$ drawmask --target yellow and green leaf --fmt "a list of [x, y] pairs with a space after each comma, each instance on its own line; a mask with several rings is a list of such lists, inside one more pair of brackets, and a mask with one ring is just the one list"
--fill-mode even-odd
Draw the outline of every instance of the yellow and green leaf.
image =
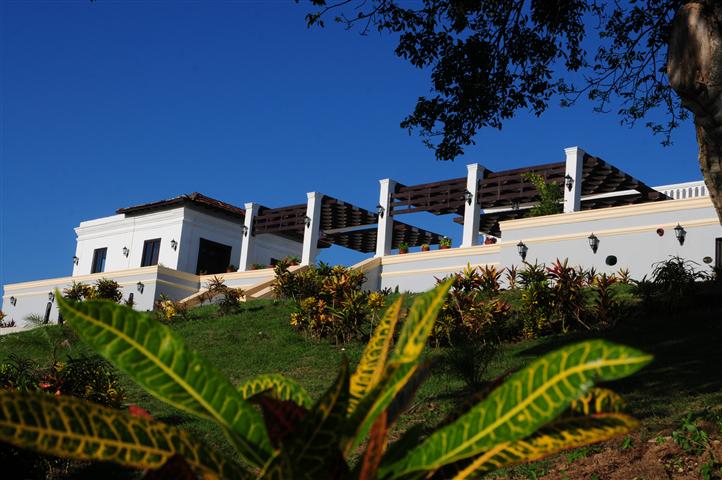
[[70, 302], [58, 294], [57, 298], [64, 317], [84, 342], [126, 373], [149, 393], [179, 409], [214, 421], [223, 427], [230, 440], [241, 454], [253, 465], [262, 466], [271, 455], [271, 446], [262, 417], [256, 409], [243, 399], [226, 377], [204, 360], [197, 351], [188, 348], [182, 338], [150, 316], [133, 310], [127, 307], [104, 301]]
[[135, 416], [70, 396], [55, 396], [44, 393], [6, 390], [0, 392], [0, 440], [21, 448], [30, 449], [44, 454], [90, 461], [106, 461], [140, 469], [156, 469], [162, 467], [172, 456], [181, 455], [195, 472], [218, 478], [236, 479], [251, 478], [239, 465], [224, 458], [188, 433], [163, 423]]
[[620, 413], [625, 410], [626, 404], [620, 395], [613, 391], [608, 389], [595, 387], [591, 389], [579, 398], [572, 401], [570, 405], [569, 414], [579, 416], [585, 416], [602, 413]]
[[571, 345], [546, 355], [513, 375], [484, 400], [454, 422], [438, 430], [404, 457], [390, 465], [382, 465], [382, 477], [395, 478], [416, 472], [433, 472], [444, 466], [466, 458], [474, 457], [502, 443], [513, 442], [525, 438], [566, 410], [571, 402], [589, 390], [595, 381], [606, 381], [625, 377], [635, 372], [651, 361], [652, 357], [634, 349], [600, 340], [594, 340]]
[[586, 417], [568, 418], [557, 421], [540, 429], [530, 437], [512, 442], [504, 442], [492, 448], [475, 459], [463, 468], [454, 476], [454, 480], [468, 479], [471, 475], [496, 470], [523, 462], [532, 462], [567, 449], [576, 448], [591, 444], [605, 441], [618, 436], [626, 434], [637, 428], [639, 423], [635, 418], [622, 414], [610, 413]]
[[238, 389], [243, 399], [247, 399], [264, 391], [273, 398], [284, 401], [291, 401], [300, 406], [310, 409], [313, 404], [311, 397], [303, 387], [295, 381], [280, 374], [262, 374], [251, 379], [240, 385]]
[[361, 399], [379, 383], [383, 376], [390, 350], [396, 325], [400, 316], [403, 297], [402, 295], [387, 309], [373, 333], [372, 337], [364, 349], [360, 362], [350, 380], [350, 389], [349, 412], [351, 414]]

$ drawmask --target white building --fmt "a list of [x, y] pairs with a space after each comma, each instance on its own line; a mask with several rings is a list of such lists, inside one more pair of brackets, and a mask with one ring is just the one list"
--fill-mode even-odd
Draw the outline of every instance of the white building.
[[[336, 244], [374, 256], [355, 266], [366, 273], [368, 289], [394, 288], [418, 292], [432, 287], [437, 279], [472, 265], [494, 265], [501, 269], [526, 262], [548, 263], [567, 258], [570, 264], [612, 273], [626, 267], [635, 279], [650, 274], [654, 263], [676, 255], [697, 262], [701, 269], [716, 266], [722, 269], [722, 227], [702, 181], [652, 187], [576, 147], [566, 149], [562, 161], [496, 173], [476, 164], [468, 165], [466, 177], [408, 186], [388, 178], [380, 181], [379, 203], [373, 212], [316, 192], [307, 193], [307, 202], [273, 209], [249, 202], [244, 209], [195, 193], [153, 203], [119, 209], [114, 216], [83, 222], [76, 228], [77, 244], [72, 276], [60, 278], [5, 285], [2, 310], [18, 324], [29, 314], [39, 314], [52, 323], [59, 318], [53, 292], [69, 287], [73, 281], [91, 283], [103, 277], [119, 281], [125, 300], [132, 298], [137, 310], [150, 310], [161, 295], [178, 300], [197, 294], [216, 273], [230, 286], [244, 288], [252, 297], [267, 294], [274, 270], [262, 268], [288, 256], [300, 257], [301, 265], [314, 264], [318, 250]], [[405, 243], [410, 247], [439, 244], [443, 236], [399, 221], [401, 216], [421, 212], [450, 216], [464, 228], [459, 247], [403, 254], [391, 254]], [[547, 182], [559, 183], [564, 190], [563, 213], [530, 218], [528, 213], [538, 200], [538, 193], [526, 174], [532, 172], [543, 176]], [[485, 245], [483, 239], [496, 241]]]

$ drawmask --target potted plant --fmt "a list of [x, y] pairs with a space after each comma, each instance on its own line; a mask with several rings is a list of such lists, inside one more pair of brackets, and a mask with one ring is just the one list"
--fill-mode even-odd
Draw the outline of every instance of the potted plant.
[[421, 251], [424, 252], [430, 251], [430, 246], [427, 244], [425, 243], [421, 245]]
[[443, 237], [439, 242], [440, 249], [447, 249], [451, 248], [452, 239], [451, 241], [451, 239], [447, 237]]
[[399, 245], [399, 249], [398, 250], [399, 254], [404, 254], [408, 253], [409, 249], [409, 245], [407, 243], [403, 242], [402, 241]]
[[232, 264], [231, 264], [227, 267], [226, 272], [228, 273], [235, 272], [238, 270], [236, 266]]
[[259, 263], [254, 263], [252, 266], [252, 270], [256, 270], [265, 269], [267, 268], [265, 264]]

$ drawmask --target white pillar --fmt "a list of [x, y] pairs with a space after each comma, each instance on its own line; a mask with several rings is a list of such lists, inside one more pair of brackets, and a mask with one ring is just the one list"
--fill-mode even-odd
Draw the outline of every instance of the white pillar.
[[239, 267], [239, 271], [248, 271], [253, 263], [255, 239], [253, 233], [253, 221], [259, 210], [259, 205], [255, 203], [246, 203], [245, 205], [246, 213], [245, 211], [244, 225], [242, 231], [243, 238], [242, 238], [240, 262]]
[[383, 209], [378, 218], [376, 249], [375, 257], [381, 257], [390, 254], [392, 246], [393, 234], [393, 218], [391, 214], [391, 194], [395, 188], [397, 182], [390, 179], [382, 179], [380, 182], [380, 189], [379, 204]]
[[323, 194], [316, 192], [307, 192], [307, 208], [306, 215], [307, 219], [304, 228], [304, 237], [303, 241], [301, 265], [310, 265], [314, 263], [318, 252], [318, 243], [320, 236], [320, 223]]
[[[580, 211], [581, 207], [582, 178], [583, 166], [583, 160], [585, 153], [580, 147], [570, 147], [565, 149], [566, 161], [566, 166], [565, 179], [563, 187], [564, 195], [564, 213]], [[566, 176], [572, 177], [573, 183], [570, 191], [566, 185]]]
[[466, 189], [471, 195], [471, 201], [466, 200], [464, 212], [464, 218], [463, 233], [461, 247], [471, 247], [479, 244], [480, 237], [479, 232], [481, 209], [479, 202], [479, 191], [478, 193], [479, 180], [483, 177], [484, 167], [478, 164], [469, 164], [467, 167], [467, 180]]

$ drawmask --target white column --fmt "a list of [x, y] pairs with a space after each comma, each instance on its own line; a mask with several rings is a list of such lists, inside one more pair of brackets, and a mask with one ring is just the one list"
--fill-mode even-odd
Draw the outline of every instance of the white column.
[[[566, 161], [566, 168], [565, 179], [563, 187], [564, 195], [564, 213], [580, 211], [581, 207], [582, 178], [584, 151], [580, 147], [570, 147], [565, 149]], [[574, 182], [570, 191], [566, 185], [566, 176], [570, 176]]]
[[320, 226], [321, 206], [323, 194], [316, 192], [307, 192], [307, 199], [306, 224], [304, 227], [304, 237], [303, 241], [301, 265], [310, 265], [314, 263], [318, 252], [318, 243], [320, 236]]
[[467, 182], [466, 189], [471, 195], [471, 201], [466, 200], [464, 214], [464, 218], [463, 233], [461, 247], [471, 247], [479, 244], [479, 230], [481, 210], [478, 195], [478, 189], [479, 181], [483, 176], [485, 168], [478, 164], [469, 164], [467, 167]]
[[245, 211], [244, 225], [242, 232], [243, 238], [242, 238], [240, 262], [239, 267], [239, 271], [248, 271], [253, 263], [255, 238], [252, 231], [254, 217], [257, 215], [259, 209], [259, 205], [255, 203], [246, 203], [245, 205], [246, 213]]
[[382, 257], [390, 254], [392, 246], [393, 232], [393, 218], [391, 214], [391, 194], [395, 188], [397, 182], [390, 179], [382, 179], [380, 182], [380, 189], [379, 204], [383, 210], [379, 215], [377, 228], [376, 257]]

